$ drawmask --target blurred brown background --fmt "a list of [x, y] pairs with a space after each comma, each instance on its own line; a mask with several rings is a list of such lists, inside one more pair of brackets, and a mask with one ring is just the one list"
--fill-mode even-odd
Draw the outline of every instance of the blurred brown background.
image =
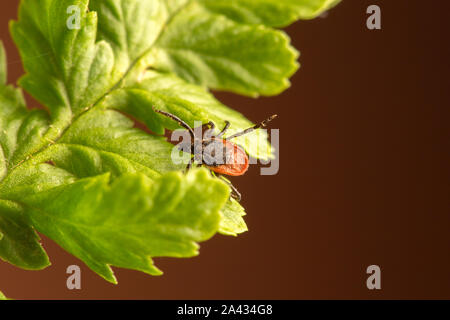
[[[272, 125], [280, 128], [281, 143], [280, 172], [275, 176], [260, 176], [258, 167], [251, 168], [247, 175], [232, 180], [244, 195], [243, 203], [248, 212], [247, 221], [250, 231], [237, 238], [217, 236], [202, 245], [200, 256], [192, 259], [156, 259], [165, 276], [153, 277], [134, 271], [115, 269], [120, 285], [111, 285], [94, 274], [81, 262], [44, 237], [43, 242], [53, 263], [50, 268], [40, 272], [23, 271], [0, 261], [0, 289], [12, 298], [65, 299], [219, 299], [264, 298], [271, 299], [450, 298], [450, 253], [449, 92], [449, 1], [436, 0], [426, 4], [422, 1], [356, 1], [346, 0], [331, 11], [327, 17], [297, 23], [287, 29], [295, 46], [302, 52], [302, 67], [292, 80], [292, 88], [280, 96], [255, 100], [221, 93], [218, 97], [256, 121], [276, 111], [281, 117]], [[20, 59], [8, 33], [8, 20], [15, 18], [18, 1], [2, 1], [0, 5], [1, 18], [0, 35], [7, 45], [10, 71], [9, 80], [14, 83], [23, 72]], [[377, 3], [382, 9], [382, 31], [370, 31], [365, 27], [366, 7]], [[69, 291], [66, 287], [66, 266], [76, 263], [82, 267], [82, 291]], [[366, 267], [372, 264], [380, 265], [382, 273], [382, 289], [370, 291], [366, 287]]]

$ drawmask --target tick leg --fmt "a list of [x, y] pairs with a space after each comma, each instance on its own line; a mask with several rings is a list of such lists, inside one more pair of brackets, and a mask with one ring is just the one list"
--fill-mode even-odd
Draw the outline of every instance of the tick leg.
[[229, 121], [225, 121], [225, 126], [222, 130], [216, 137], [218, 138], [222, 137], [225, 132], [227, 131], [230, 126], [230, 122]]
[[208, 124], [210, 129], [213, 130], [215, 129], [215, 124], [211, 121], [210, 121], [206, 124]]
[[202, 132], [204, 139], [208, 139], [211, 138], [212, 135], [215, 128], [215, 124], [213, 122], [209, 121], [208, 123], [202, 125]]
[[196, 140], [195, 139], [194, 132], [192, 128], [185, 122], [178, 117], [170, 113], [162, 111], [163, 110], [158, 110], [154, 108], [153, 107], [153, 111], [161, 114], [173, 120], [186, 129], [190, 133], [192, 141]]
[[223, 176], [219, 175], [217, 175], [220, 179], [229, 185], [232, 191], [231, 193], [231, 197], [235, 199], [236, 201], [240, 202], [241, 200], [241, 195], [237, 188], [233, 186], [230, 182], [223, 178]]
[[245, 130], [234, 134], [226, 138], [228, 140], [244, 135], [253, 131], [259, 128], [264, 128], [268, 125], [266, 124], [271, 121], [277, 117], [277, 115], [272, 115], [272, 116], [265, 120]]
[[192, 157], [187, 165], [186, 170], [187, 173], [191, 168], [194, 161], [194, 157]]

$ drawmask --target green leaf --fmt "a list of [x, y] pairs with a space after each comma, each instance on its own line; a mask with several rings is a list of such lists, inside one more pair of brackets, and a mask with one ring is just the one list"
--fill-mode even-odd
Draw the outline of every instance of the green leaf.
[[262, 24], [267, 26], [280, 27], [284, 27], [294, 22], [299, 19], [310, 19], [314, 18], [338, 4], [341, 0], [197, 0], [203, 7], [212, 12], [225, 15], [230, 19], [239, 23], [254, 24]]
[[0, 85], [6, 85], [7, 79], [7, 73], [6, 62], [6, 54], [3, 43], [0, 39]]
[[[45, 115], [39, 111], [27, 112], [22, 94], [19, 90], [6, 86], [3, 81], [0, 85], [0, 181], [5, 177], [7, 173], [23, 159], [29, 157], [31, 153], [43, 145], [42, 134], [45, 130], [47, 123]], [[0, 200], [0, 259], [11, 263], [25, 269], [41, 269], [49, 265], [49, 260], [39, 242], [39, 238], [28, 223], [21, 207], [9, 201]], [[0, 73], [4, 75], [6, 81], [6, 64], [3, 46], [0, 41]], [[16, 186], [19, 182], [22, 186], [25, 181], [16, 181]]]
[[[27, 74], [20, 79], [21, 86], [47, 107], [65, 120], [64, 124], [70, 121], [69, 117], [80, 113], [91, 106], [107, 92], [118, 78], [119, 74], [113, 70], [114, 56], [110, 45], [104, 41], [96, 42], [97, 24], [97, 14], [93, 12], [87, 12], [89, 0], [22, 0], [19, 9], [19, 21], [11, 23], [11, 33], [19, 49]], [[79, 9], [80, 19], [80, 29], [75, 26], [67, 27], [71, 17], [68, 10], [72, 5]]]
[[116, 68], [122, 72], [126, 72], [131, 65], [137, 61], [154, 43], [158, 37], [169, 15], [164, 1], [159, 0], [153, 1], [131, 0], [124, 1], [120, 0], [91, 0], [89, 5], [90, 9], [99, 13], [99, 38], [108, 42], [112, 47], [114, 51], [116, 60]]
[[35, 156], [40, 150], [44, 149], [52, 142], [47, 138], [47, 134], [51, 126], [48, 114], [42, 110], [27, 110], [21, 90], [14, 88], [10, 86], [0, 85], [0, 198], [6, 200], [5, 196], [9, 193], [20, 192], [24, 194], [38, 190], [42, 190], [73, 181], [71, 175], [64, 171], [43, 162], [49, 161], [51, 159], [44, 159]]
[[117, 179], [110, 185], [108, 175], [84, 179], [72, 184], [32, 195], [22, 200], [35, 227], [40, 231], [56, 241], [65, 249], [84, 261], [89, 267], [110, 282], [116, 282], [109, 265], [137, 270], [153, 275], [162, 274], [154, 265], [150, 257], [190, 257], [198, 254], [198, 242], [207, 240], [217, 231], [221, 217], [219, 212], [229, 196], [229, 190], [225, 184], [211, 177], [206, 169], [190, 171], [185, 177], [180, 173], [169, 173], [154, 181], [142, 175], [125, 175]]
[[244, 209], [238, 202], [231, 198], [226, 204], [222, 210], [223, 217], [220, 224], [219, 232], [225, 235], [237, 236], [239, 234], [248, 231], [247, 226], [243, 218], [246, 214]]
[[5, 261], [24, 269], [33, 270], [37, 270], [42, 269], [50, 265], [48, 258], [44, 250], [39, 243], [39, 238], [28, 222], [22, 208], [15, 203], [8, 201], [0, 200], [0, 258]]
[[0, 290], [0, 300], [8, 300], [2, 292]]
[[48, 117], [44, 111], [40, 110], [27, 111], [21, 91], [9, 86], [0, 85], [0, 175], [0, 179], [5, 176], [7, 171], [18, 165], [19, 163], [44, 146], [49, 143], [45, 137], [49, 125], [49, 121]]
[[290, 44], [289, 38], [283, 32], [274, 30], [260, 25], [250, 25], [237, 23], [221, 15], [216, 14], [204, 9], [196, 2], [192, 2], [176, 13], [156, 43], [153, 51], [154, 61], [153, 67], [163, 72], [173, 72], [187, 81], [215, 89], [226, 90], [255, 97], [259, 95], [277, 95], [290, 86], [288, 78], [298, 69], [297, 57], [298, 53]]

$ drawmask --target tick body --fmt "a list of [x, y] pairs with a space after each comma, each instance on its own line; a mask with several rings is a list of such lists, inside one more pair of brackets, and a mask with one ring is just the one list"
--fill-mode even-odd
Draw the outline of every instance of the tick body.
[[209, 169], [219, 174], [227, 175], [232, 176], [239, 176], [244, 174], [248, 170], [249, 164], [249, 159], [245, 151], [239, 146], [225, 139], [218, 139], [212, 138], [213, 142], [221, 145], [224, 151], [225, 155], [225, 160], [222, 164], [212, 165], [212, 166], [205, 164]]
[[222, 175], [233, 176], [238, 176], [242, 175], [248, 170], [249, 164], [249, 159], [245, 151], [239, 146], [230, 140], [251, 132], [257, 129], [266, 127], [267, 123], [278, 116], [274, 115], [254, 126], [225, 138], [222, 138], [230, 126], [229, 122], [225, 120], [225, 126], [219, 134], [213, 135], [213, 131], [215, 127], [214, 123], [210, 122], [202, 125], [201, 135], [196, 134], [197, 130], [195, 130], [178, 117], [174, 115], [164, 111], [154, 109], [154, 111], [172, 119], [187, 130], [191, 136], [191, 140], [188, 144], [182, 143], [178, 147], [184, 151], [188, 150], [193, 156], [187, 166], [188, 171], [194, 163], [205, 166], [216, 174], [220, 178], [228, 184], [232, 190], [231, 196], [238, 201], [242, 198], [238, 191], [228, 180], [224, 179]]

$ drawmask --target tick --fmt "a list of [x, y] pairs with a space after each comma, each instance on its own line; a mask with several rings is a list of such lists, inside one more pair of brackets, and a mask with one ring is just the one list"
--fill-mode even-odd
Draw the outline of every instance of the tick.
[[185, 169], [189, 170], [195, 162], [200, 166], [203, 165], [217, 174], [215, 175], [220, 178], [229, 185], [232, 191], [231, 196], [239, 202], [241, 199], [241, 195], [237, 189], [226, 179], [221, 175], [234, 176], [241, 176], [248, 170], [249, 164], [249, 158], [243, 148], [230, 141], [235, 138], [249, 133], [259, 128], [265, 128], [270, 121], [277, 117], [277, 115], [273, 115], [265, 120], [249, 128], [225, 138], [222, 137], [230, 127], [230, 122], [226, 121], [223, 129], [216, 135], [212, 134], [216, 126], [211, 121], [202, 125], [200, 136], [197, 130], [193, 129], [185, 122], [178, 117], [170, 113], [163, 111], [154, 109], [154, 111], [163, 115], [175, 121], [189, 132], [191, 139], [188, 145], [181, 143], [177, 146], [182, 150], [189, 150], [193, 156]]

